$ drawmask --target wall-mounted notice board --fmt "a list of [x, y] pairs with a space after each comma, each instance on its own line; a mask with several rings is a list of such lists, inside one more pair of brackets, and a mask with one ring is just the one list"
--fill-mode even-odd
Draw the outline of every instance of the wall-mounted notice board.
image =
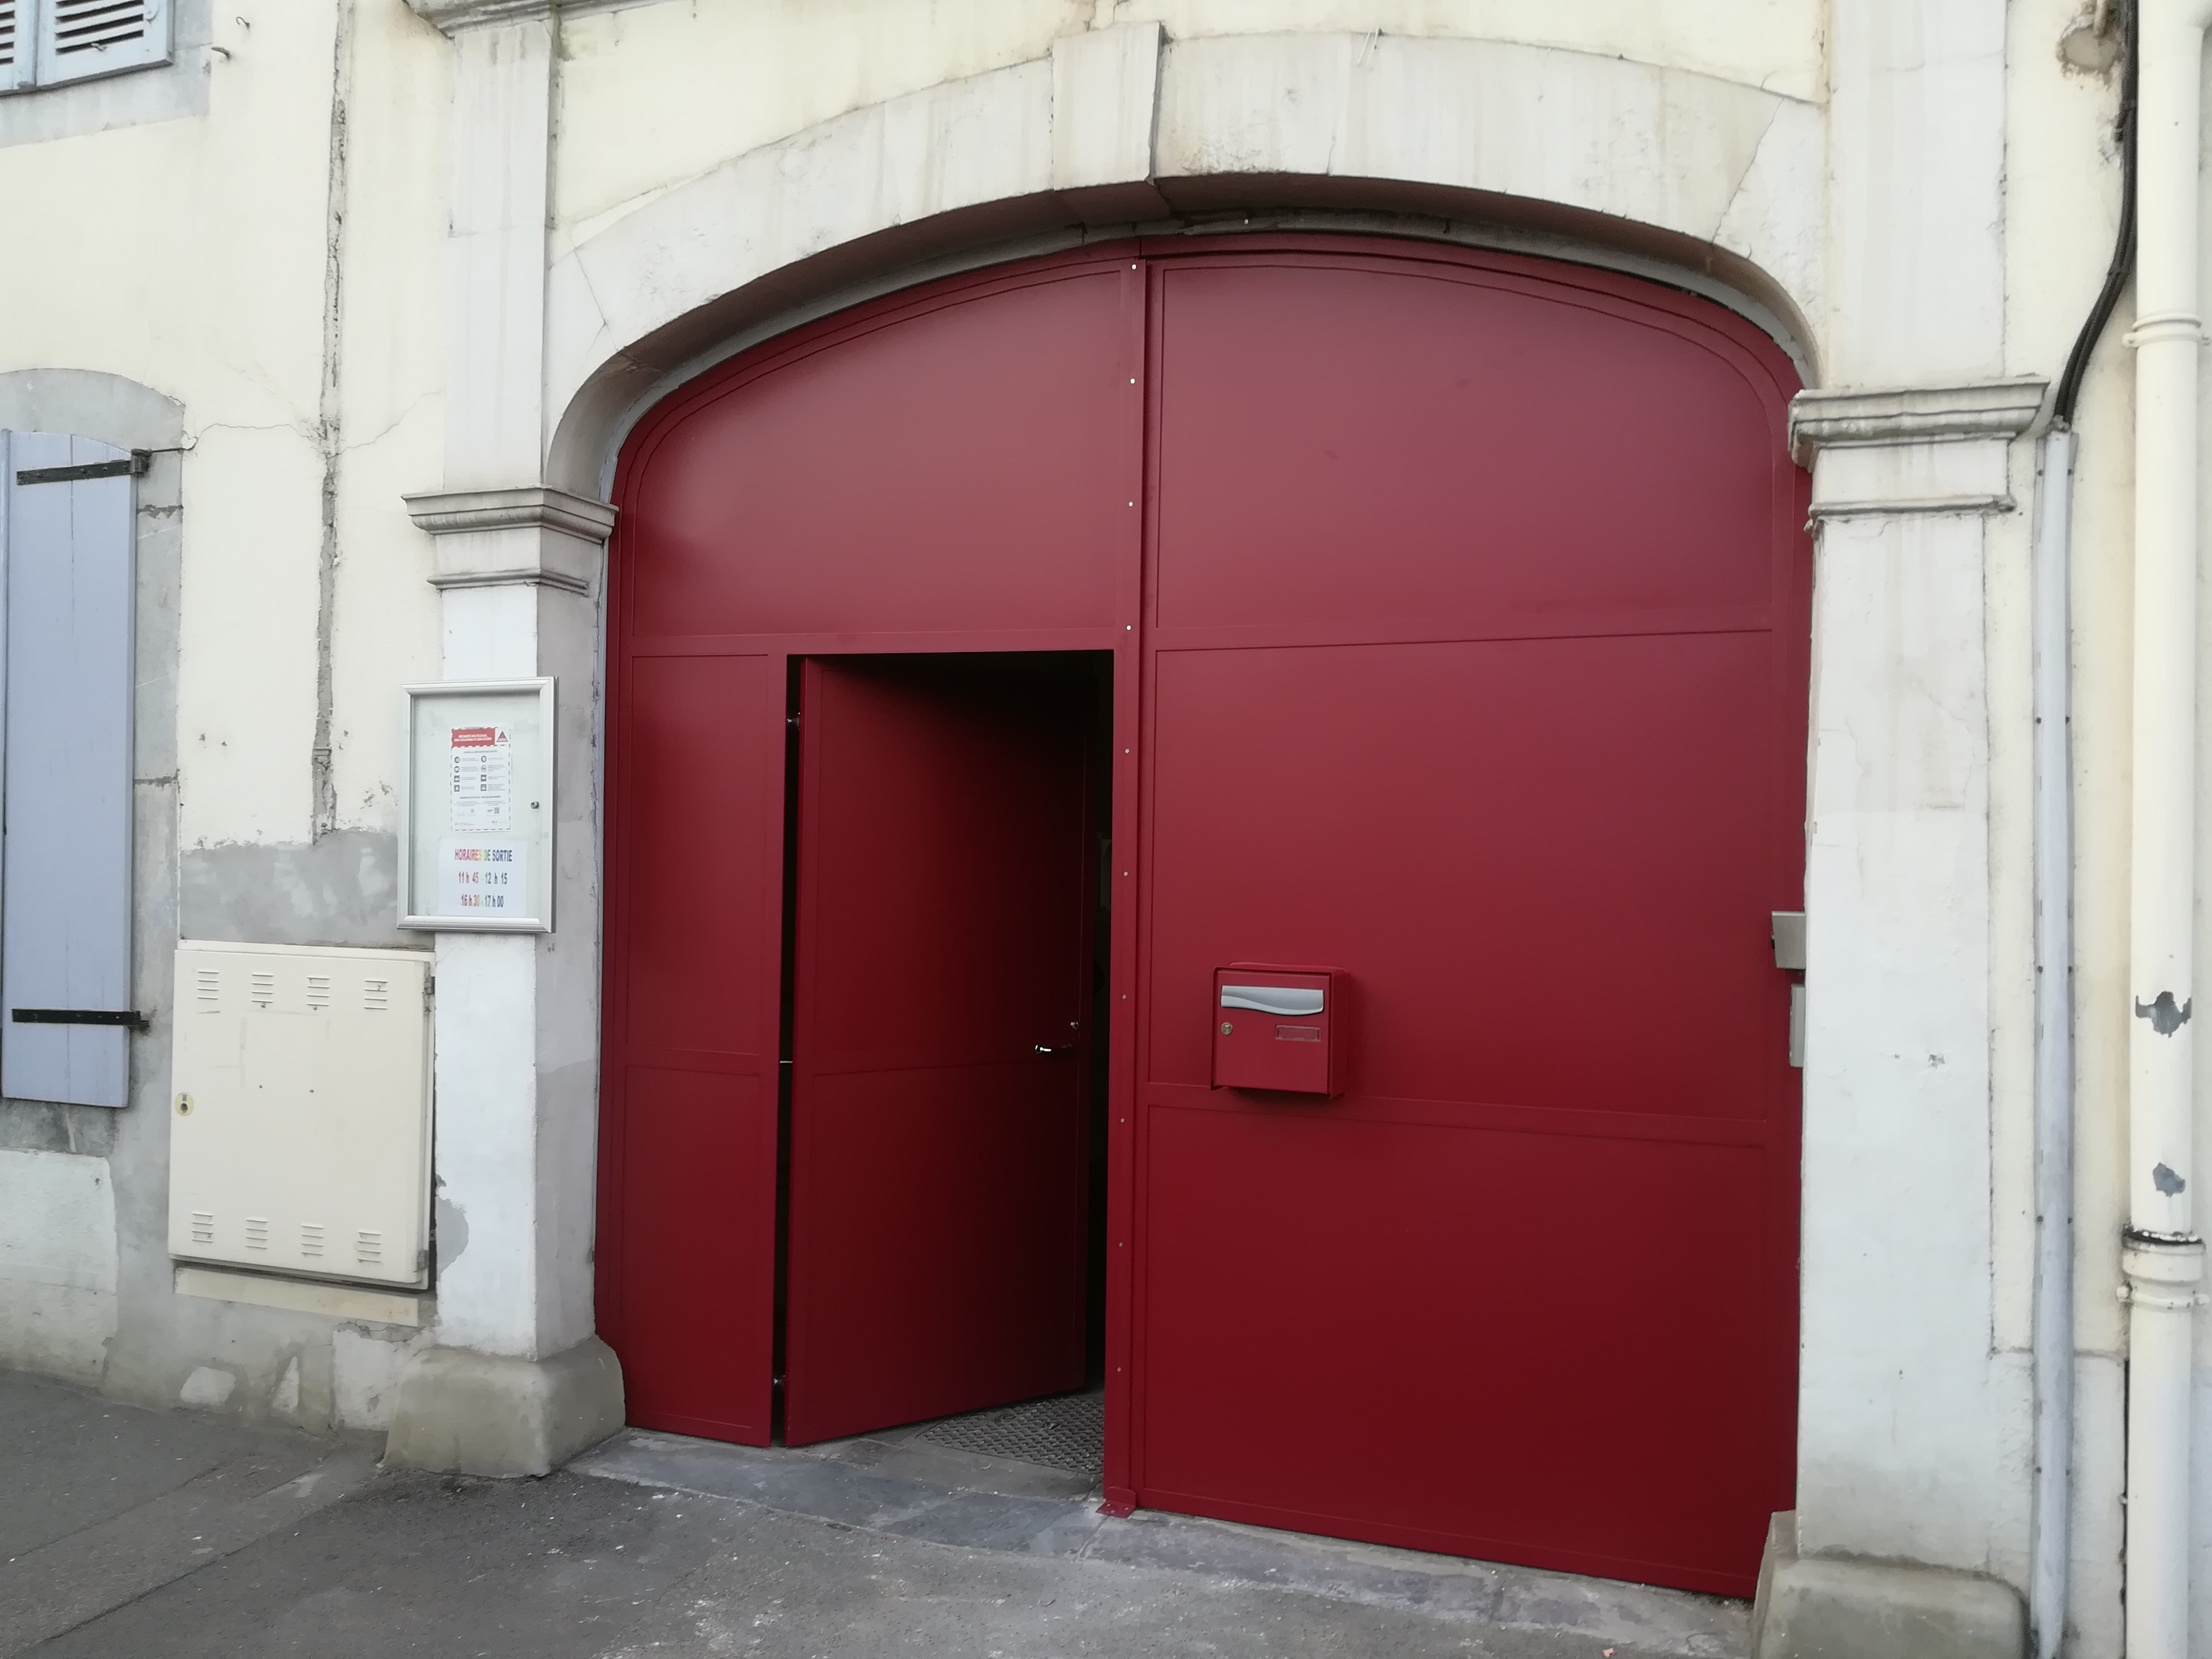
[[434, 930], [550, 931], [552, 925], [555, 681], [540, 679], [407, 686], [406, 749], [398, 869], [401, 927]]

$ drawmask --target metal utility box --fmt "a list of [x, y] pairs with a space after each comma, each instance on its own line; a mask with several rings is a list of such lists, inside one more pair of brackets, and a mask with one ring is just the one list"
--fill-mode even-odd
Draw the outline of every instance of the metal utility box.
[[428, 997], [431, 957], [415, 952], [186, 942], [177, 950], [172, 1097], [169, 1249], [177, 1258], [387, 1285], [423, 1286], [427, 1282], [430, 1109]]
[[1243, 963], [1215, 970], [1212, 1085], [1218, 1088], [1261, 1090], [1334, 1097], [1343, 1092], [1341, 1055], [1345, 975], [1334, 969], [1285, 969]]

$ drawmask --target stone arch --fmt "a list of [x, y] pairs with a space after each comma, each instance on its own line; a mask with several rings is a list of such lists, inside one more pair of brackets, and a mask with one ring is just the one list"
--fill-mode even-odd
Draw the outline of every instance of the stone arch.
[[126, 448], [173, 451], [184, 443], [183, 408], [178, 402], [137, 381], [98, 371], [69, 368], [40, 368], [0, 373], [0, 429], [66, 432]]
[[548, 456], [548, 482], [597, 498], [622, 433], [661, 392], [716, 360], [805, 319], [934, 275], [1137, 230], [1339, 228], [1474, 241], [1607, 264], [1700, 291], [1750, 315], [1791, 351], [1808, 382], [1818, 379], [1809, 319], [1820, 314], [1823, 121], [1817, 106], [1709, 76], [1583, 52], [1495, 41], [1329, 34], [1243, 35], [1170, 42], [1148, 23], [1066, 38], [1045, 58], [950, 82], [845, 114], [726, 161], [562, 252], [550, 269], [546, 295], [546, 406], [559, 412]]

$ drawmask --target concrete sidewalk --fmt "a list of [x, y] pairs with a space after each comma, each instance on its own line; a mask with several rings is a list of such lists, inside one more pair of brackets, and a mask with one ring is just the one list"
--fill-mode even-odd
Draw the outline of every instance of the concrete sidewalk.
[[0, 1374], [0, 1654], [180, 1659], [406, 1654], [540, 1656], [938, 1655], [1011, 1659], [1070, 1656], [1498, 1656], [1500, 1659], [1729, 1659], [1746, 1648], [1742, 1604], [1164, 1516], [1105, 1522], [1050, 1472], [919, 1449], [892, 1436], [803, 1452], [757, 1451], [630, 1431], [548, 1480], [496, 1482], [377, 1470], [374, 1439], [326, 1440], [124, 1407], [53, 1384]]

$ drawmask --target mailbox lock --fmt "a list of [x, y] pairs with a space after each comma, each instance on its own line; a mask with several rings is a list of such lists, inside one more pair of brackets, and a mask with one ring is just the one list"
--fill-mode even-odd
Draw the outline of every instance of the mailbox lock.
[[1223, 1036], [1233, 1035], [1234, 1026], [1232, 1023], [1224, 1021], [1221, 1024], [1220, 1031]]

